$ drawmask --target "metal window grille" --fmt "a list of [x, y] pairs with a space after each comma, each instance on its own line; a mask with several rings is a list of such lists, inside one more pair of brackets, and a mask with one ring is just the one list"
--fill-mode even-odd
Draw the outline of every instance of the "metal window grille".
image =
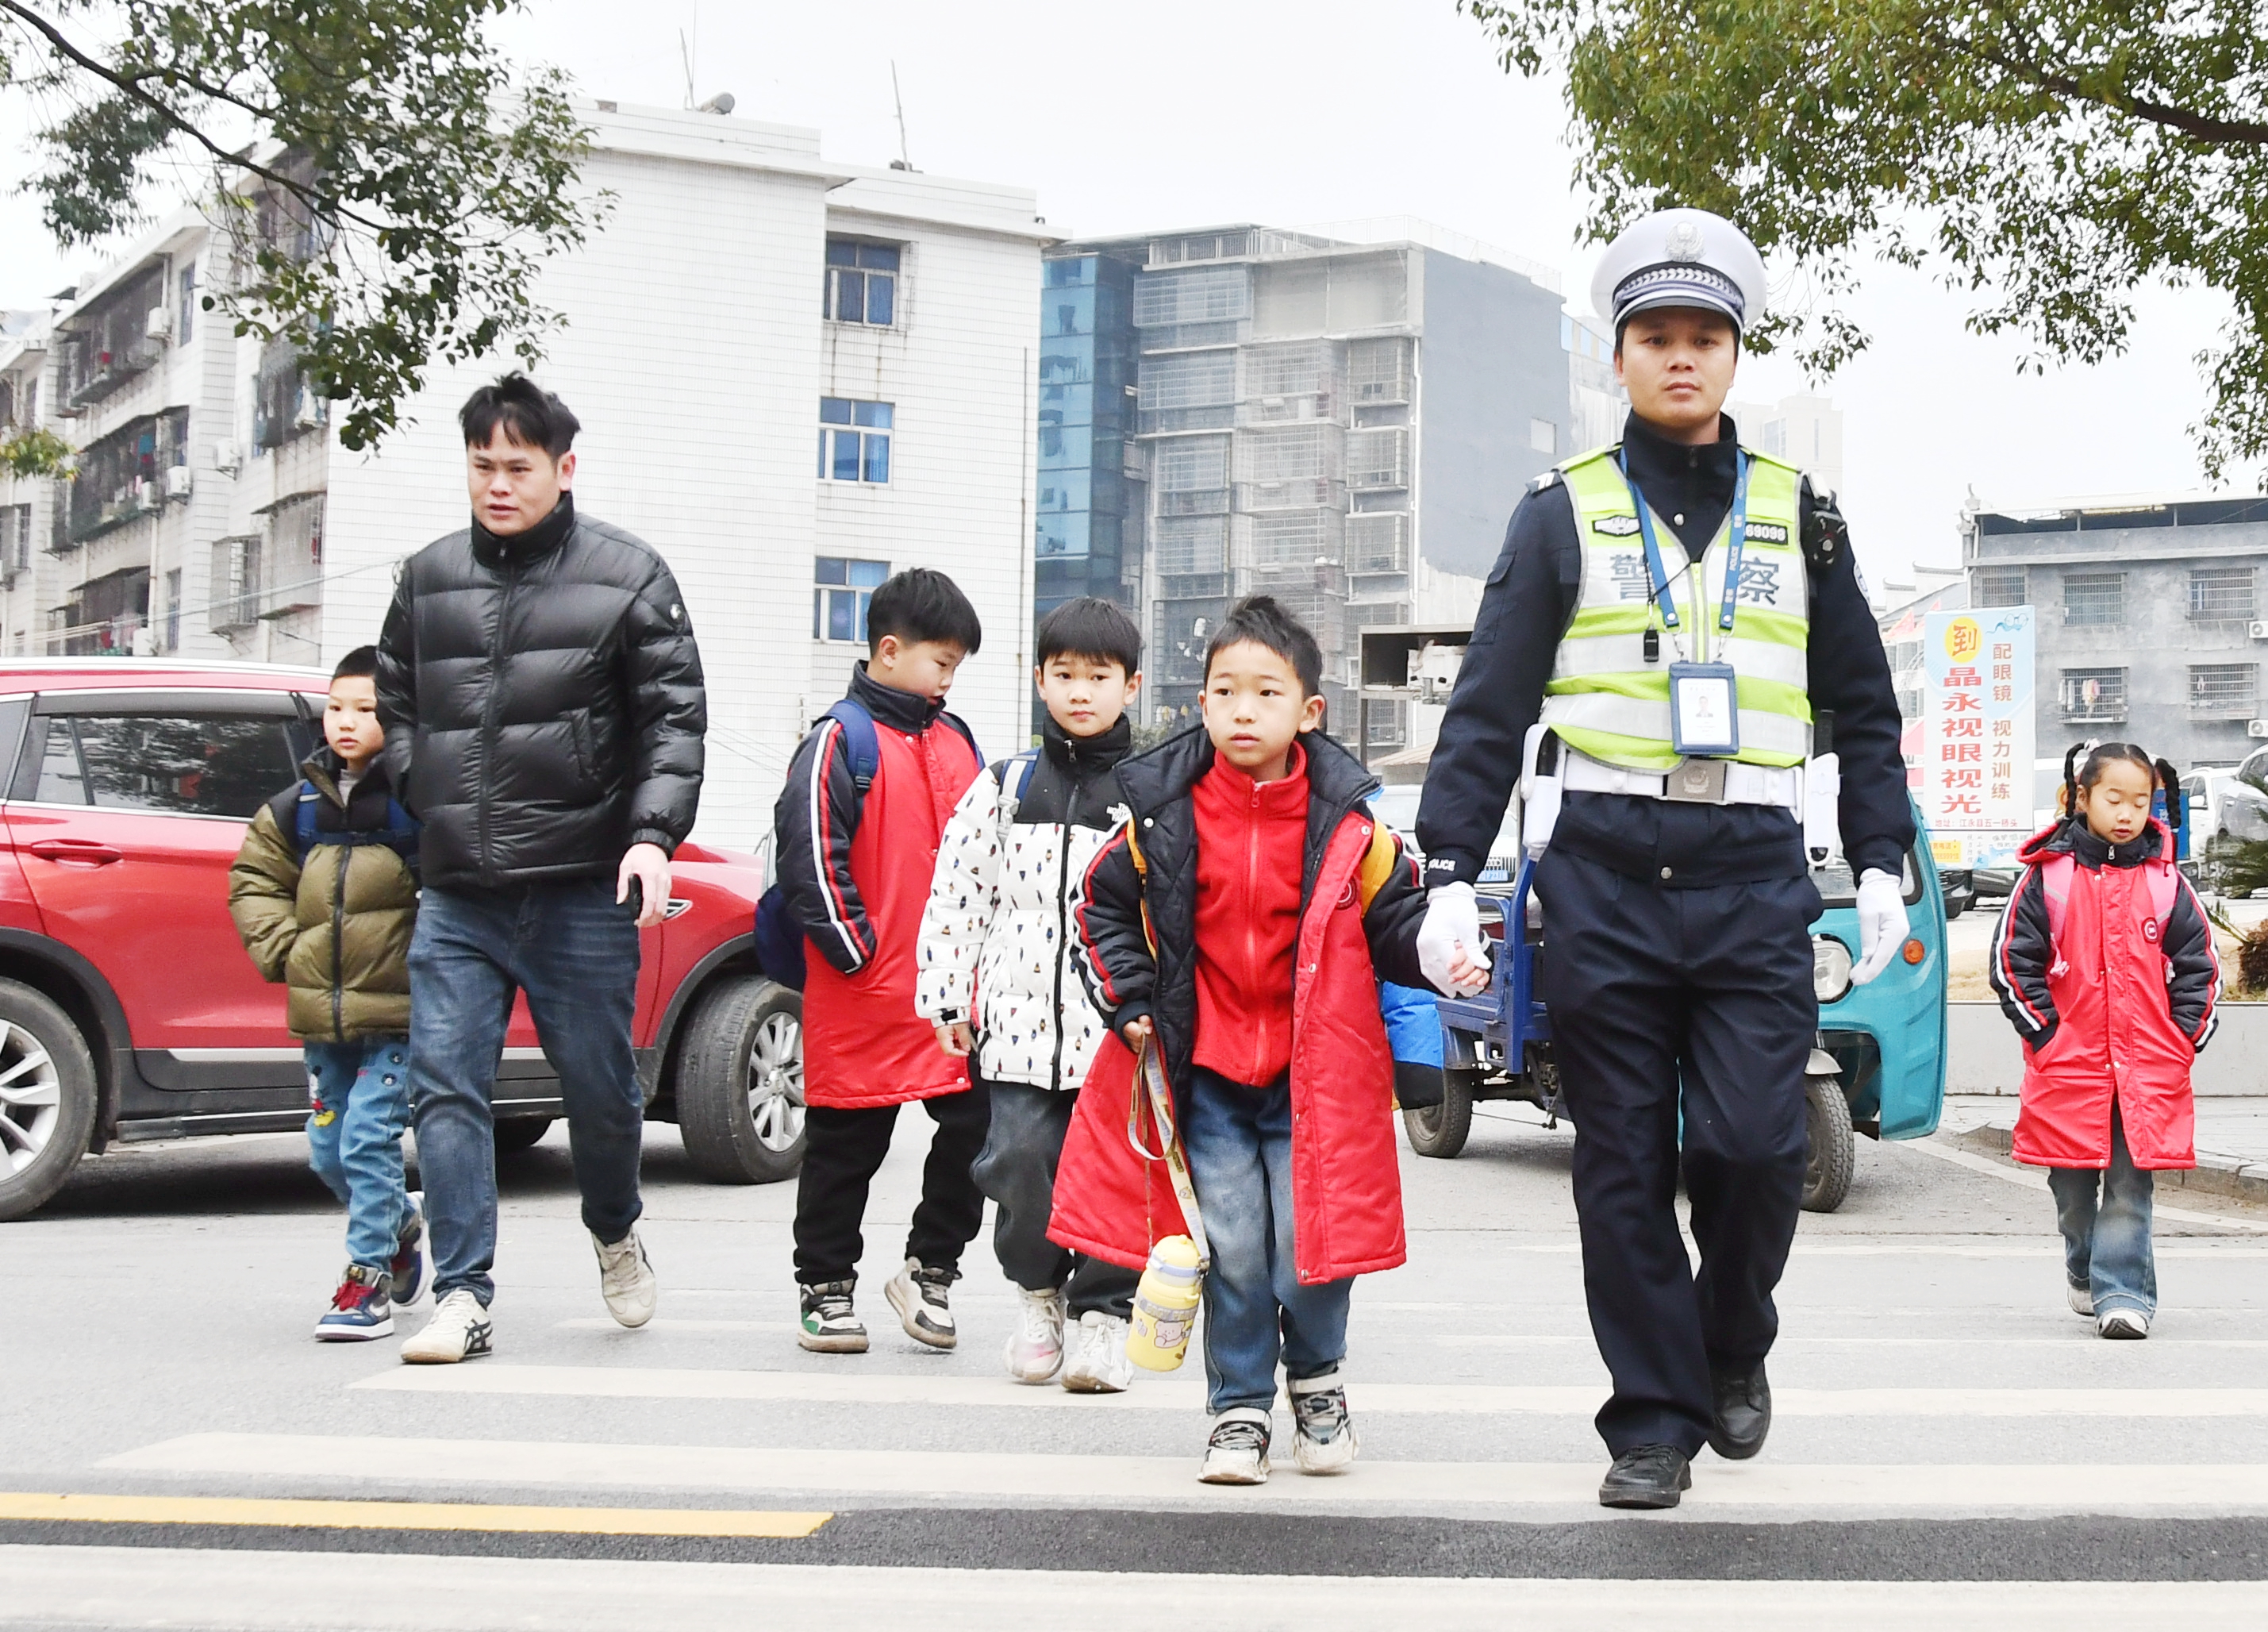
[[2074, 574], [2064, 579], [2064, 620], [2066, 625], [2097, 626], [2116, 625], [2124, 622], [2124, 573]]
[[1376, 338], [1352, 342], [1348, 348], [1348, 380], [1350, 398], [1358, 404], [1404, 402], [1410, 397], [1411, 353], [1409, 341], [1399, 338]]
[[2122, 668], [2066, 669], [2061, 674], [2059, 689], [2062, 711], [2068, 720], [2118, 720], [2126, 718], [2127, 695], [2127, 670]]
[[1359, 489], [1396, 489], [1409, 486], [1408, 432], [1402, 427], [1390, 427], [1355, 431], [1347, 439], [1349, 485]]
[[1229, 480], [1229, 444], [1226, 437], [1185, 438], [1158, 445], [1152, 457], [1152, 484], [1161, 491], [1190, 491], [1226, 488]]
[[1350, 515], [1346, 522], [1346, 569], [1352, 573], [1407, 572], [1408, 569], [1409, 515], [1402, 513], [1372, 513]]
[[2189, 580], [2189, 617], [2195, 620], [2250, 620], [2254, 615], [2255, 600], [2254, 571], [2249, 566], [2191, 569]]
[[1257, 567], [1307, 567], [1321, 563], [1336, 563], [1341, 555], [1341, 514], [1332, 510], [1278, 512], [1233, 519], [1239, 565]]
[[2025, 605], [2028, 600], [2027, 569], [2020, 567], [1977, 568], [1971, 573], [1971, 589], [1974, 604], [1979, 608]]
[[2189, 669], [2190, 704], [2193, 713], [2218, 717], [2250, 718], [2256, 713], [2258, 698], [2258, 665], [2251, 663], [2192, 665]]
[[1160, 518], [1153, 523], [1152, 543], [1159, 573], [1174, 575], [1220, 572], [1225, 568], [1227, 531], [1226, 516], [1209, 516]]
[[1250, 315], [1250, 281], [1248, 268], [1240, 264], [1145, 275], [1138, 281], [1135, 292], [1134, 324], [1144, 329], [1171, 324], [1239, 320]]
[[1329, 341], [1313, 341], [1284, 345], [1248, 347], [1241, 354], [1244, 379], [1241, 395], [1248, 400], [1329, 394], [1336, 384], [1341, 374], [1338, 348]]
[[1236, 354], [1233, 350], [1177, 354], [1145, 360], [1140, 370], [1138, 407], [1145, 410], [1173, 410], [1197, 406], [1231, 405], [1236, 399]]
[[1239, 482], [1264, 483], [1315, 478], [1339, 478], [1343, 471], [1344, 444], [1341, 428], [1334, 425], [1316, 423], [1246, 432], [1236, 437], [1236, 476]]

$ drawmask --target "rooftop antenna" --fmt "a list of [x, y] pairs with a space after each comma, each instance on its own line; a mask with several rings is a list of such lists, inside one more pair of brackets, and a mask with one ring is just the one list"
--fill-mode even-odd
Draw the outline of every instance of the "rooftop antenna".
[[896, 63], [894, 58], [891, 63], [894, 98], [901, 138], [901, 158], [890, 165], [891, 168], [909, 173], [915, 170], [909, 161], [902, 96]]
[[689, 42], [686, 30], [680, 29], [681, 55], [685, 83], [683, 107], [688, 110], [696, 109], [694, 61], [697, 54], [698, 4], [692, 8], [691, 37]]

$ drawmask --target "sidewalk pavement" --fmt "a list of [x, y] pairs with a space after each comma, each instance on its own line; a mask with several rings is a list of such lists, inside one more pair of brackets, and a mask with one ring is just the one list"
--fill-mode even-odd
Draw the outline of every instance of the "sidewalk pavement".
[[[2200, 1095], [2195, 1099], [2197, 1169], [2159, 1171], [2154, 1178], [2161, 1194], [2169, 1189], [2268, 1201], [2268, 1097]], [[2004, 1157], [2008, 1154], [2019, 1103], [2014, 1094], [1947, 1096], [1938, 1136], [1966, 1148]]]

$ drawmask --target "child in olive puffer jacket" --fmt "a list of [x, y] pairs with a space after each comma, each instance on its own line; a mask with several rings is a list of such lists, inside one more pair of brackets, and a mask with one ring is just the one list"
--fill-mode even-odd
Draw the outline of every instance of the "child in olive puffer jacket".
[[304, 1042], [313, 1107], [307, 1126], [313, 1167], [349, 1211], [348, 1266], [315, 1333], [320, 1340], [364, 1340], [391, 1333], [393, 1303], [414, 1302], [422, 1283], [423, 1217], [405, 1187], [401, 1141], [409, 1119], [409, 951], [417, 904], [417, 824], [393, 796], [379, 754], [384, 737], [375, 710], [375, 651], [363, 646], [339, 662], [323, 717], [327, 744], [303, 764], [304, 777], [257, 811], [230, 874], [230, 908], [246, 947], [265, 979], [288, 985], [287, 1025]]

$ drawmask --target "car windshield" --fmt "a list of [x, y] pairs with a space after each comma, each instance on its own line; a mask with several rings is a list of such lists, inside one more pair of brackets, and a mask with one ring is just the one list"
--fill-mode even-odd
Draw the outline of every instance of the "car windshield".
[[[1856, 883], [1847, 860], [1838, 854], [1826, 867], [1812, 869], [1811, 876], [1821, 895], [1824, 908], [1852, 907], [1856, 901]], [[1901, 881], [1904, 897], [1909, 905], [1918, 902], [1920, 896], [1912, 855], [1910, 852], [1904, 860]]]

